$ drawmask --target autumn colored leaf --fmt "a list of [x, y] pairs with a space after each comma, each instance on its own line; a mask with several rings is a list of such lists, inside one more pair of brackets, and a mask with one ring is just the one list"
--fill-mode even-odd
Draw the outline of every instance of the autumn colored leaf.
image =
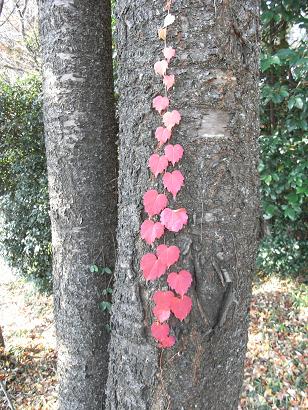
[[170, 13], [168, 13], [164, 20], [164, 28], [169, 26], [169, 25], [173, 24], [175, 20], [175, 16]]
[[154, 97], [152, 105], [154, 109], [156, 109], [159, 113], [160, 114], [167, 109], [169, 105], [169, 101], [168, 97], [160, 96], [161, 95]]
[[150, 158], [149, 157], [148, 165], [150, 169], [156, 177], [161, 173], [163, 173], [166, 169], [168, 166], [168, 160], [166, 156], [160, 156], [157, 154], [152, 154]]
[[171, 193], [172, 193], [174, 199], [175, 199], [177, 194], [180, 190], [184, 183], [184, 177], [180, 171], [176, 170], [172, 172], [166, 172], [163, 177], [163, 184], [166, 189]]
[[173, 300], [174, 294], [172, 291], [156, 291], [153, 296], [153, 299], [156, 305], [153, 310], [153, 313], [156, 318], [161, 322], [168, 320], [170, 316], [171, 302]]
[[170, 287], [171, 288], [175, 290], [179, 295], [183, 297], [184, 295], [190, 287], [192, 282], [192, 277], [191, 273], [186, 270], [182, 270], [178, 273], [174, 272], [172, 272], [168, 275], [167, 282]]
[[157, 279], [163, 275], [165, 274], [167, 268], [166, 264], [165, 264], [160, 260], [155, 255], [151, 253], [147, 253], [141, 258], [140, 265], [141, 269], [146, 280], [153, 280]]
[[158, 215], [168, 204], [168, 199], [166, 195], [164, 194], [159, 194], [156, 190], [152, 189], [146, 192], [143, 197], [143, 203], [145, 211], [151, 217], [155, 215]]
[[174, 297], [174, 293], [171, 291], [156, 291], [153, 296], [153, 300], [155, 304], [160, 306], [166, 309], [170, 309], [171, 305], [172, 298]]
[[167, 47], [163, 49], [163, 52], [164, 56], [168, 63], [169, 63], [172, 58], [175, 57], [176, 53], [176, 50], [174, 48], [170, 47]]
[[141, 238], [145, 240], [148, 244], [152, 244], [155, 240], [160, 238], [163, 236], [164, 232], [164, 226], [159, 222], [154, 222], [150, 220], [146, 220], [142, 223], [140, 233], [141, 234]]
[[158, 127], [155, 132], [155, 138], [159, 141], [160, 145], [164, 144], [165, 142], [171, 138], [171, 131], [166, 128], [162, 127]]
[[172, 312], [178, 319], [182, 321], [187, 317], [190, 312], [192, 308], [192, 301], [190, 297], [186, 295], [185, 294], [182, 298], [174, 297], [171, 303], [171, 310]]
[[183, 147], [179, 144], [174, 145], [170, 144], [169, 144], [164, 148], [165, 155], [172, 164], [173, 166], [182, 158], [184, 151]]
[[163, 40], [164, 42], [166, 39], [167, 32], [166, 28], [159, 28], [158, 31], [158, 35], [159, 39]]
[[171, 311], [170, 312], [170, 308], [168, 309], [166, 309], [158, 305], [153, 308], [153, 314], [157, 320], [161, 323], [162, 323], [169, 319]]
[[185, 208], [181, 208], [176, 210], [173, 210], [169, 208], [165, 208], [161, 213], [160, 220], [161, 222], [169, 231], [174, 232], [179, 232], [183, 227], [183, 226], [187, 224], [188, 218], [187, 213]]
[[166, 74], [166, 71], [168, 67], [168, 63], [165, 59], [160, 61], [159, 61], [154, 64], [154, 70], [156, 74], [163, 76]]
[[175, 76], [173, 75], [165, 75], [163, 78], [163, 83], [165, 86], [167, 90], [167, 91], [171, 88], [172, 88], [175, 82]]
[[168, 336], [164, 339], [160, 341], [159, 347], [164, 348], [168, 348], [172, 347], [175, 343], [176, 340], [174, 336], [168, 335], [170, 336]]
[[176, 110], [172, 110], [174, 111], [167, 111], [163, 116], [163, 122], [166, 127], [170, 130], [177, 124], [179, 124], [181, 120], [181, 116], [179, 112]]
[[169, 11], [171, 9], [172, 1], [173, 0], [167, 0], [165, 5], [164, 8], [165, 11]]
[[170, 330], [170, 329], [169, 325], [165, 323], [163, 324], [156, 322], [154, 322], [151, 326], [151, 332], [153, 337], [157, 340], [161, 342], [168, 337]]
[[168, 269], [169, 267], [178, 261], [180, 254], [180, 250], [177, 246], [171, 245], [173, 246], [169, 246], [162, 244], [157, 247], [156, 253], [159, 260], [165, 265], [166, 265]]

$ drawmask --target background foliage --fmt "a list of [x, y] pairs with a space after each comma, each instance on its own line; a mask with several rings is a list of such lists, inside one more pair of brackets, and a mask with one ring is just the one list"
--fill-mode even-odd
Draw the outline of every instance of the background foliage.
[[[308, 231], [307, 202], [308, 187], [307, 174], [308, 163], [307, 156], [307, 78], [308, 69], [307, 48], [305, 44], [305, 34], [300, 30], [307, 30], [307, 7], [305, 1], [281, 0], [261, 1], [262, 15], [261, 96], [261, 134], [260, 139], [261, 153], [260, 172], [262, 187], [263, 210], [267, 234], [262, 242], [258, 258], [259, 270], [267, 274], [275, 273], [286, 274], [302, 274], [308, 263], [307, 239]], [[45, 152], [43, 137], [42, 111], [40, 95], [41, 87], [40, 79], [33, 77], [12, 83], [2, 80], [0, 86], [0, 245], [10, 264], [26, 277], [35, 280], [38, 285], [49, 289], [51, 282], [51, 264], [50, 223], [48, 215], [48, 199]], [[115, 58], [117, 48], [113, 45]], [[116, 70], [116, 58], [113, 64]], [[114, 29], [115, 17], [112, 21]]]
[[262, 1], [262, 12], [261, 17], [262, 29], [261, 80], [261, 134], [260, 138], [261, 154], [260, 171], [262, 186], [262, 193], [264, 216], [270, 234], [265, 237], [261, 246], [258, 259], [259, 268], [266, 273], [274, 272], [284, 274], [302, 273], [308, 261], [307, 242], [308, 223], [307, 212], [308, 178], [307, 137], [308, 124], [307, 119], [307, 76], [308, 70], [307, 47], [305, 43], [307, 39], [307, 8], [306, 1], [281, 0], [279, 1]]
[[48, 197], [45, 152], [43, 134], [42, 111], [42, 105], [40, 97], [41, 84], [39, 79], [32, 77], [25, 80], [20, 80], [12, 84], [5, 81], [0, 81], [0, 208], [1, 214], [0, 237], [1, 248], [11, 266], [28, 278], [35, 280], [39, 287], [49, 288], [51, 278], [51, 265], [50, 224], [48, 213]]

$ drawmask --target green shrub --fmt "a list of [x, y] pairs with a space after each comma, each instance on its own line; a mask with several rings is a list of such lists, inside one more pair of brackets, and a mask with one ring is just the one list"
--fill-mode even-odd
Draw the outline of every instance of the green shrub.
[[34, 280], [39, 287], [47, 289], [51, 286], [51, 243], [50, 222], [48, 212], [48, 196], [45, 151], [43, 133], [41, 90], [41, 83], [39, 79], [33, 77], [24, 80], [20, 80], [13, 84], [0, 80], [0, 210], [1, 214], [0, 235], [1, 249], [11, 266], [28, 279]]
[[[268, 222], [271, 234], [265, 238], [261, 246], [258, 259], [259, 268], [267, 273], [295, 274], [302, 273], [308, 258], [308, 217], [307, 210], [308, 182], [307, 133], [308, 129], [307, 88], [308, 61], [304, 35], [299, 30], [308, 27], [304, 10], [306, 6], [306, 1], [279, 0], [281, 1], [262, 1], [262, 13], [261, 17], [263, 33], [262, 38], [261, 69], [261, 134], [260, 138], [261, 154], [261, 160], [259, 169], [261, 178], [264, 217]], [[292, 29], [298, 30], [292, 39]]]

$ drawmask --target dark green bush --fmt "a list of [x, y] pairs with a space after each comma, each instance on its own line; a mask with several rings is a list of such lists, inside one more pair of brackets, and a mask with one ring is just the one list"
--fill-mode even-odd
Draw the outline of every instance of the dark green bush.
[[[303, 272], [308, 258], [308, 217], [307, 210], [308, 182], [307, 133], [308, 129], [307, 88], [308, 61], [305, 38], [301, 38], [300, 28], [308, 28], [305, 12], [306, 2], [302, 1], [281, 0], [279, 1], [262, 1], [262, 13], [261, 17], [263, 30], [262, 43], [261, 66], [261, 134], [260, 138], [261, 152], [260, 173], [261, 177], [264, 217], [268, 222], [271, 234], [265, 238], [261, 246], [258, 259], [259, 268], [267, 273], [295, 274]], [[292, 39], [292, 29], [296, 28], [297, 32]]]
[[41, 83], [39, 79], [33, 77], [25, 80], [20, 80], [13, 84], [0, 80], [0, 213], [1, 217], [0, 230], [0, 239], [1, 249], [11, 266], [28, 279], [34, 280], [39, 287], [47, 289], [51, 286], [51, 243], [50, 222], [48, 212], [48, 194], [47, 185], [46, 162], [43, 134], [41, 91]]

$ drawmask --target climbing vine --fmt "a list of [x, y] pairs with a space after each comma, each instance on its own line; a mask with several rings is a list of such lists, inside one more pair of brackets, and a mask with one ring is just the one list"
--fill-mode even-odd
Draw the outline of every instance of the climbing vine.
[[[155, 179], [162, 175], [162, 183], [165, 189], [165, 193], [160, 193], [155, 189], [150, 189], [144, 194], [143, 199], [144, 210], [148, 217], [142, 224], [140, 230], [141, 237], [147, 244], [152, 246], [157, 240], [162, 238], [166, 230], [177, 233], [188, 223], [188, 216], [185, 208], [177, 208], [176, 203], [176, 198], [184, 183], [185, 179], [181, 171], [173, 168], [183, 158], [184, 150], [180, 144], [174, 145], [168, 142], [172, 137], [173, 129], [181, 123], [181, 113], [175, 109], [170, 109], [170, 95], [175, 83], [175, 76], [170, 72], [170, 62], [176, 55], [176, 50], [167, 44], [167, 37], [168, 27], [175, 22], [175, 17], [171, 12], [172, 1], [168, 0], [164, 9], [167, 13], [164, 22], [163, 27], [158, 30], [158, 38], [164, 42], [164, 47], [162, 51], [164, 58], [154, 63], [154, 71], [162, 80], [165, 91], [163, 95], [158, 95], [153, 99], [152, 106], [161, 117], [162, 123], [155, 131], [155, 138], [158, 143], [156, 150], [149, 158], [148, 166]], [[159, 347], [164, 348], [172, 347], [175, 343], [175, 339], [167, 322], [171, 314], [181, 321], [187, 317], [192, 307], [192, 300], [186, 294], [192, 284], [192, 274], [186, 270], [175, 271], [169, 272], [171, 266], [178, 262], [180, 255], [180, 249], [175, 245], [160, 244], [156, 248], [156, 252], [143, 255], [140, 261], [140, 267], [146, 280], [153, 281], [167, 274], [167, 280], [168, 290], [156, 290], [152, 297], [154, 304], [153, 312], [154, 320], [151, 326], [151, 332], [154, 339], [159, 343]], [[168, 198], [167, 193], [171, 194], [172, 198]]]

